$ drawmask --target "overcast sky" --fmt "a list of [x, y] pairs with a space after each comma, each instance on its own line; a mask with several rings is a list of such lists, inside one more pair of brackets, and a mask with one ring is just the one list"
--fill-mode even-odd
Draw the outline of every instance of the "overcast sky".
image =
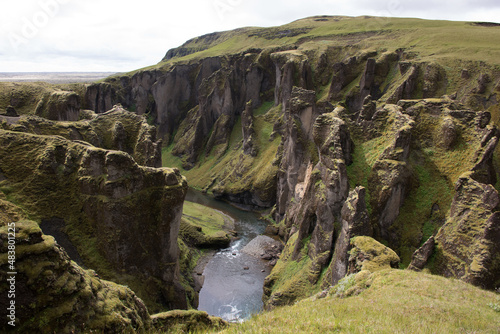
[[184, 0], [180, 1], [150, 0], [131, 1], [125, 0], [0, 0], [0, 72], [81, 71], [128, 71], [155, 64], [160, 61], [168, 49], [178, 46], [189, 39], [203, 34], [246, 26], [274, 26], [284, 24], [300, 18], [316, 15], [344, 15], [351, 16], [370, 15], [392, 17], [411, 17], [467, 21], [481, 21], [500, 22], [500, 0], [443, 0], [439, 1], [423, 0], [416, 1], [398, 0], [229, 0]]

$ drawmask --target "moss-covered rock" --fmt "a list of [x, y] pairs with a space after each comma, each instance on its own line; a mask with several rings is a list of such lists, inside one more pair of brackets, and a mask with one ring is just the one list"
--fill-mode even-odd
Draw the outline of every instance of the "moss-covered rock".
[[58, 135], [71, 140], [85, 141], [97, 147], [113, 150], [120, 150], [128, 153], [133, 156], [134, 160], [141, 165], [155, 167], [161, 167], [161, 151], [162, 141], [157, 139], [155, 127], [147, 123], [145, 118], [134, 113], [129, 112], [119, 105], [115, 105], [112, 109], [105, 113], [97, 115], [92, 115], [89, 119], [72, 122], [57, 122], [34, 116], [29, 116], [21, 118], [17, 123], [9, 128], [16, 131], [25, 132], [42, 135]]
[[[151, 329], [151, 321], [144, 303], [129, 288], [107, 281], [101, 280], [94, 271], [83, 269], [70, 260], [65, 251], [55, 242], [54, 238], [43, 234], [37, 223], [26, 220], [19, 220], [4, 224], [0, 228], [0, 276], [2, 280], [0, 292], [4, 297], [0, 302], [4, 315], [11, 300], [15, 300], [15, 327], [16, 333], [70, 333], [88, 331], [97, 331], [105, 333], [129, 333]], [[9, 274], [13, 270], [8, 266], [8, 239], [15, 240], [15, 275]], [[11, 288], [7, 280], [15, 276], [15, 298], [9, 299], [5, 297]], [[1, 325], [2, 331], [8, 332], [13, 328], [4, 321]], [[10, 239], [10, 232], [15, 230], [15, 239]], [[15, 227], [11, 230], [12, 222]]]
[[182, 206], [188, 183], [175, 169], [159, 169], [139, 166], [127, 153], [119, 151], [108, 151], [85, 144], [69, 141], [61, 137], [32, 135], [18, 132], [0, 131], [0, 167], [5, 179], [2, 184], [10, 189], [9, 196], [36, 220], [59, 218], [66, 222], [66, 233], [76, 246], [86, 265], [96, 270], [103, 277], [130, 284], [143, 280], [149, 281], [148, 292], [139, 293], [151, 304], [162, 304], [167, 307], [186, 307], [187, 303], [182, 288], [179, 283], [179, 253], [177, 240], [182, 212]]
[[175, 310], [167, 312], [156, 314], [151, 317], [152, 322], [155, 329], [162, 332], [183, 333], [197, 333], [223, 329], [228, 327], [228, 323], [220, 318], [209, 316], [206, 312], [202, 311], [191, 310], [187, 311]]
[[257, 149], [254, 142], [255, 138], [255, 132], [253, 122], [253, 108], [252, 101], [249, 101], [246, 106], [244, 111], [242, 112], [241, 119], [242, 126], [243, 146], [243, 152], [248, 155], [255, 157], [257, 154]]
[[234, 233], [234, 220], [230, 217], [214, 209], [209, 208], [202, 205], [187, 201], [184, 202], [183, 215], [181, 222], [179, 236], [187, 245], [200, 249], [207, 248], [212, 248], [217, 249], [227, 247], [231, 241], [231, 237]]
[[409, 189], [410, 174], [407, 161], [409, 157], [410, 151], [411, 137], [412, 129], [415, 123], [409, 116], [402, 114], [402, 110], [392, 105], [388, 105], [383, 109], [378, 111], [373, 120], [374, 123], [393, 118], [395, 131], [390, 143], [378, 157], [373, 166], [368, 181], [371, 197], [372, 219], [379, 235], [390, 242], [395, 244], [399, 237], [391, 233], [391, 227], [395, 222], [399, 214], [400, 209], [408, 193]]
[[332, 259], [327, 270], [326, 274], [323, 278], [322, 287], [326, 288], [334, 285], [347, 274], [349, 255], [349, 251], [351, 248], [351, 239], [357, 236], [373, 236], [373, 228], [370, 221], [366, 206], [366, 189], [362, 187], [357, 187], [351, 190], [348, 197], [344, 203], [341, 212], [341, 229], [335, 243]]
[[[285, 225], [289, 235], [285, 236], [287, 242], [282, 256], [266, 281], [265, 295], [269, 305], [275, 306], [291, 302], [310, 289], [307, 285], [313, 287], [317, 284], [322, 272], [328, 265], [331, 258], [336, 236], [340, 233], [340, 220], [342, 206], [348, 195], [349, 186], [347, 177], [346, 164], [351, 161], [352, 142], [346, 123], [339, 118], [337, 113], [331, 112], [317, 117], [315, 123], [310, 125], [310, 129], [305, 124], [297, 120], [297, 124], [289, 122], [290, 131], [297, 131], [305, 127], [305, 134], [296, 137], [305, 140], [314, 140], [314, 144], [319, 152], [319, 160], [315, 166], [311, 165], [303, 174], [305, 186], [299, 191], [297, 174], [301, 171], [293, 170], [294, 166], [305, 168], [299, 162], [289, 166], [283, 165], [291, 173], [279, 175], [283, 178], [283, 183], [289, 182], [288, 186], [283, 188], [293, 193], [293, 197], [297, 202], [290, 201], [285, 212]], [[287, 140], [291, 147], [282, 161], [282, 165], [289, 161], [298, 161], [304, 152], [293, 150], [293, 146], [300, 143]], [[300, 95], [300, 90], [294, 89], [295, 99], [291, 104], [290, 108], [300, 115], [301, 109], [296, 106]], [[279, 282], [293, 268], [295, 277], [285, 284]], [[303, 103], [302, 107], [304, 111], [314, 112], [308, 103]], [[292, 175], [291, 181], [286, 179], [287, 175]]]
[[72, 91], [54, 91], [41, 99], [37, 106], [35, 113], [39, 116], [52, 120], [59, 121], [76, 121], [79, 119], [80, 105], [80, 96]]
[[352, 247], [350, 251], [348, 271], [349, 274], [356, 273], [366, 270], [372, 272], [385, 269], [398, 268], [400, 260], [397, 254], [391, 249], [378, 242], [373, 238], [365, 236], [358, 236], [351, 239], [351, 245]]
[[500, 237], [499, 223], [500, 219], [497, 210], [500, 199], [497, 192], [492, 186], [480, 183], [471, 178], [470, 175], [465, 174], [456, 183], [456, 193], [446, 222], [436, 235], [434, 253], [427, 263], [427, 267], [434, 273], [449, 277], [456, 277], [485, 288], [494, 289], [500, 287], [500, 249], [497, 242]]

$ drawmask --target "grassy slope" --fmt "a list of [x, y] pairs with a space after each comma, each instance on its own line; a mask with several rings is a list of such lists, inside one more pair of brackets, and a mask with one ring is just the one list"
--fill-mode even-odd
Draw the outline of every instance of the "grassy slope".
[[[462, 61], [482, 61], [496, 65], [500, 65], [500, 44], [493, 41], [500, 41], [500, 28], [476, 26], [466, 22], [445, 21], [399, 18], [361, 17], [326, 17], [324, 22], [315, 17], [295, 21], [279, 27], [269, 28], [248, 28], [232, 34], [230, 38], [205, 50], [160, 63], [155, 66], [160, 67], [173, 62], [184, 61], [241, 52], [253, 47], [263, 48], [290, 45], [300, 45], [299, 50], [318, 49], [325, 48], [329, 46], [345, 46], [354, 42], [367, 49], [396, 49], [402, 47], [419, 54], [419, 58], [423, 61], [454, 58], [459, 54]], [[277, 38], [269, 38], [278, 36], [280, 32], [296, 29], [299, 33], [301, 29], [308, 29], [294, 36]]]
[[[287, 306], [263, 313], [242, 324], [233, 326], [223, 333], [326, 333], [330, 332], [349, 333], [498, 333], [500, 326], [500, 312], [494, 310], [500, 307], [500, 295], [477, 288], [457, 280], [403, 270], [384, 270], [374, 273], [366, 282], [371, 282], [371, 286], [358, 295], [342, 298], [331, 296], [317, 300], [309, 299], [301, 301], [292, 306]], [[348, 291], [349, 283], [340, 290]]]

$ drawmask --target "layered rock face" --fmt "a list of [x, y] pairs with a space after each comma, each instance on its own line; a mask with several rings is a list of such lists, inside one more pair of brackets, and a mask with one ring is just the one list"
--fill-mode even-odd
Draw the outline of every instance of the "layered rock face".
[[43, 220], [55, 217], [66, 221], [66, 231], [70, 239], [76, 246], [86, 265], [98, 271], [104, 276], [120, 281], [118, 273], [125, 272], [150, 285], [149, 297], [156, 302], [170, 308], [182, 308], [187, 306], [186, 298], [179, 282], [179, 251], [177, 241], [184, 197], [187, 190], [187, 183], [178, 170], [140, 166], [125, 152], [104, 150], [82, 142], [72, 142], [57, 136], [42, 136], [1, 130], [0, 168], [4, 179], [3, 184], [11, 188], [17, 201], [33, 216]]

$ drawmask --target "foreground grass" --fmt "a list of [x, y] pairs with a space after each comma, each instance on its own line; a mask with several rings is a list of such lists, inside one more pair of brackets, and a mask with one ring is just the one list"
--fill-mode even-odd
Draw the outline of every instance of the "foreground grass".
[[232, 326], [223, 333], [328, 333], [332, 332], [347, 333], [500, 333], [500, 313], [492, 306], [500, 304], [500, 295], [486, 291], [457, 280], [403, 270], [384, 270], [372, 274], [372, 285], [355, 297], [340, 298], [331, 296], [316, 301], [309, 299], [299, 302], [292, 306], [282, 307], [256, 316], [242, 324]]

